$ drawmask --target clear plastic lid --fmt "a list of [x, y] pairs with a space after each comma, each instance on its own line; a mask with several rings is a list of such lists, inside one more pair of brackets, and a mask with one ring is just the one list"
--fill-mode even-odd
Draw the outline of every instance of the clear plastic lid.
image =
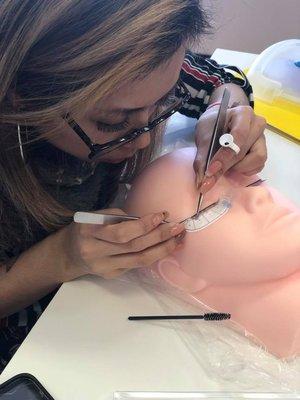
[[247, 75], [253, 87], [255, 97], [266, 102], [271, 103], [279, 98], [300, 104], [300, 39], [290, 39], [275, 44], [264, 50], [251, 66]]

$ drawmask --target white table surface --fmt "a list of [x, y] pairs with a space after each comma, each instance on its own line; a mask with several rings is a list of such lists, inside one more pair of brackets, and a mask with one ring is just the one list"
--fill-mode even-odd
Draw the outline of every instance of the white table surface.
[[[96, 278], [86, 278], [63, 285], [59, 291], [0, 377], [0, 383], [20, 372], [29, 372], [37, 377], [57, 400], [112, 399], [114, 391], [119, 390], [151, 391], [156, 390], [174, 391], [221, 390], [221, 386], [208, 377], [181, 340], [176, 331], [160, 324], [135, 324], [126, 320], [127, 316], [131, 314], [164, 313], [158, 300], [142, 288], [124, 282], [106, 281]], [[264, 173], [269, 182], [300, 205], [300, 146], [269, 131], [267, 135], [270, 157]], [[222, 63], [231, 63], [243, 67], [248, 65], [256, 56], [218, 49], [213, 58]], [[181, 119], [183, 130], [191, 123]]]

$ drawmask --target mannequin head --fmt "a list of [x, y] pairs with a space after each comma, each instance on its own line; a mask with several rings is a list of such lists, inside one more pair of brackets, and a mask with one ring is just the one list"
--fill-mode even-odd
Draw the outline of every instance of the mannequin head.
[[[225, 196], [231, 199], [232, 206], [228, 213], [212, 224], [202, 230], [187, 234], [183, 248], [170, 257], [161, 261], [159, 267], [165, 271], [169, 268], [179, 274], [178, 268], [191, 276], [191, 287], [183, 288], [191, 292], [198, 291], [209, 285], [226, 285], [252, 283], [284, 277], [296, 271], [300, 266], [300, 214], [294, 206], [267, 187], [245, 187], [259, 178], [255, 177], [245, 177], [234, 173], [220, 179], [213, 189], [204, 196], [203, 208]], [[135, 182], [126, 202], [126, 211], [139, 216], [164, 209], [170, 211], [170, 220], [180, 221], [194, 214], [196, 209], [199, 193], [196, 189], [193, 167], [194, 149], [188, 148], [168, 154], [152, 163]], [[182, 276], [177, 284], [180, 288]], [[176, 285], [174, 276], [171, 282]]]
[[[300, 210], [273, 190], [264, 185], [257, 187], [246, 187], [258, 179], [257, 176], [247, 177], [236, 174], [226, 174], [204, 198], [203, 209], [223, 197], [231, 198], [232, 208], [218, 220], [200, 231], [187, 233], [183, 247], [159, 262], [154, 266], [162, 277], [169, 283], [194, 297], [209, 307], [239, 315], [236, 320], [265, 343], [265, 338], [261, 338], [242, 315], [247, 314], [245, 307], [240, 315], [236, 305], [236, 295], [246, 299], [246, 308], [254, 304], [250, 299], [255, 292], [258, 299], [269, 287], [274, 289], [280, 280], [297, 276], [299, 281], [300, 263]], [[126, 202], [125, 209], [130, 214], [141, 215], [166, 209], [170, 214], [170, 220], [180, 221], [194, 214], [196, 209], [199, 193], [195, 187], [195, 178], [193, 169], [194, 149], [187, 148], [165, 155], [147, 167], [134, 183]], [[255, 316], [261, 305], [257, 302], [249, 318], [260, 319]], [[295, 306], [300, 307], [300, 298]], [[224, 293], [225, 298], [219, 295]], [[239, 300], [240, 305], [244, 302]]]

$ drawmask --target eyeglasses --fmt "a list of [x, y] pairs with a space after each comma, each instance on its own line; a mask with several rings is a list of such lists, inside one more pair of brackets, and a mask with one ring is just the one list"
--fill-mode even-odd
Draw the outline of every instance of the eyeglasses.
[[156, 126], [170, 118], [173, 114], [182, 108], [185, 103], [189, 101], [191, 95], [188, 90], [182, 82], [178, 81], [175, 91], [176, 96], [172, 105], [168, 106], [164, 111], [146, 126], [132, 131], [122, 137], [103, 144], [99, 144], [93, 143], [89, 137], [68, 113], [64, 118], [68, 124], [86, 145], [90, 150], [89, 158], [91, 161], [95, 161], [105, 154], [106, 154], [115, 150], [127, 143], [131, 142], [143, 134], [153, 130]]

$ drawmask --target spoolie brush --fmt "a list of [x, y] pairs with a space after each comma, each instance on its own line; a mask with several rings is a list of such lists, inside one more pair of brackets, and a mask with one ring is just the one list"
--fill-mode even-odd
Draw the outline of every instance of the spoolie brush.
[[231, 314], [225, 313], [207, 313], [202, 317], [204, 317], [203, 319], [207, 321], [216, 321], [227, 320], [231, 318]]
[[133, 321], [154, 320], [179, 320], [190, 319], [188, 320], [202, 319], [206, 321], [216, 321], [227, 320], [231, 318], [231, 315], [227, 313], [207, 313], [203, 315], [177, 315], [155, 316], [132, 316], [128, 317], [128, 320]]

